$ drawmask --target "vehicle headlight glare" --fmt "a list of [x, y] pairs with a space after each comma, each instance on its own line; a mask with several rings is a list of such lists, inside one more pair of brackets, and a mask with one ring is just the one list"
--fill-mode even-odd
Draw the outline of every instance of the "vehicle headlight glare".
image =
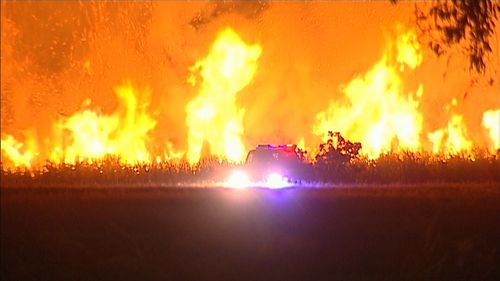
[[288, 182], [286, 178], [285, 178], [281, 175], [277, 173], [270, 173], [268, 177], [266, 182], [266, 186], [273, 188], [280, 188], [284, 187], [288, 185]]
[[226, 186], [229, 187], [241, 189], [248, 187], [250, 185], [250, 181], [248, 176], [244, 171], [238, 170], [234, 170], [226, 182]]

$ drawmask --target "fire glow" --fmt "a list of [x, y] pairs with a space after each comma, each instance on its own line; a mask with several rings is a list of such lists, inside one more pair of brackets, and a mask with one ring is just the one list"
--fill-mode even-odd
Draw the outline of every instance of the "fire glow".
[[[220, 32], [216, 40], [212, 46], [210, 54], [204, 59], [197, 62], [190, 70], [193, 72], [200, 71], [203, 80], [200, 89], [199, 95], [186, 106], [187, 116], [186, 124], [189, 130], [187, 160], [192, 164], [199, 162], [203, 142], [207, 141], [213, 155], [236, 162], [242, 160], [246, 153], [242, 140], [243, 128], [243, 119], [244, 109], [236, 107], [236, 94], [252, 80], [257, 67], [257, 60], [261, 52], [261, 47], [257, 45], [247, 46], [233, 30], [228, 28]], [[188, 80], [193, 84], [197, 83], [194, 72]]]
[[415, 95], [402, 93], [402, 80], [399, 73], [407, 69], [415, 69], [422, 61], [422, 55], [419, 51], [420, 47], [418, 43], [414, 32], [409, 31], [398, 38], [396, 44], [396, 61], [393, 56], [394, 54], [390, 48], [375, 66], [362, 76], [356, 77], [344, 87], [343, 91], [349, 102], [347, 106], [331, 102], [327, 110], [317, 114], [317, 121], [313, 130], [318, 136], [325, 136], [328, 131], [335, 127], [348, 138], [362, 143], [364, 152], [370, 158], [377, 158], [380, 154], [391, 151], [393, 140], [397, 140], [397, 148], [415, 151], [420, 149], [420, 136], [422, 128], [422, 114], [418, 111], [419, 103], [418, 98], [422, 96], [423, 89], [421, 83]]
[[[173, 122], [185, 132], [174, 144], [157, 131], [163, 109], [152, 109], [152, 94], [148, 87], [138, 87], [146, 83], [123, 77], [114, 80], [121, 81], [109, 86], [117, 97], [117, 106], [110, 112], [105, 112], [94, 100], [86, 99], [80, 109], [51, 119], [50, 129], [47, 135], [27, 126], [21, 130], [12, 130], [6, 125], [2, 127], [1, 146], [2, 169], [32, 169], [42, 167], [45, 163], [70, 164], [86, 161], [90, 163], [112, 157], [119, 159], [121, 164], [130, 166], [166, 161], [185, 161], [195, 166], [203, 156], [204, 150], [221, 161], [244, 162], [248, 147], [255, 145], [256, 136], [262, 136], [262, 132], [246, 129], [248, 111], [258, 112], [262, 116], [268, 115], [273, 108], [250, 108], [241, 97], [241, 92], [251, 86], [261, 72], [268, 73], [274, 70], [261, 68], [269, 57], [265, 55], [270, 46], [249, 36], [242, 36], [236, 26], [225, 26], [216, 30], [211, 38], [211, 44], [193, 60], [185, 70], [187, 74], [184, 80], [197, 94], [176, 105], [184, 110], [183, 122]], [[427, 58], [414, 29], [397, 24], [395, 36], [390, 37], [381, 56], [369, 66], [359, 70], [340, 86], [341, 99], [332, 94], [322, 108], [314, 109], [310, 123], [292, 136], [288, 135], [284, 143], [300, 139], [303, 147], [310, 151], [331, 131], [338, 131], [348, 139], [362, 144], [362, 154], [371, 159], [376, 159], [385, 153], [409, 151], [414, 152], [428, 151], [440, 155], [466, 153], [472, 154], [476, 147], [484, 148], [495, 155], [500, 147], [500, 104], [492, 104], [481, 115], [474, 130], [483, 134], [484, 141], [476, 144], [468, 124], [472, 124], [458, 108], [456, 99], [450, 100], [443, 115], [447, 122], [431, 122], [423, 109], [428, 88], [424, 83], [413, 81], [413, 87], [409, 87], [407, 81], [425, 62]], [[81, 70], [84, 75], [92, 75], [95, 71], [91, 62], [85, 59]], [[288, 107], [286, 97], [271, 107]], [[287, 120], [268, 120], [268, 123], [279, 125]], [[290, 109], [290, 114], [294, 114], [293, 110], [303, 110], [295, 107]], [[266, 143], [267, 139], [258, 139], [258, 143]], [[3, 48], [2, 53], [9, 52], [9, 48]], [[7, 110], [2, 102], [2, 111]]]

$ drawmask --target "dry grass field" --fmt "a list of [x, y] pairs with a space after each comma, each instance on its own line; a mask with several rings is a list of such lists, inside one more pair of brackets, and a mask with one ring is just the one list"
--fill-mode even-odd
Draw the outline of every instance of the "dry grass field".
[[67, 187], [1, 188], [1, 280], [8, 280], [492, 280], [499, 280], [500, 242], [500, 188], [498, 184], [345, 185], [339, 184], [318, 188], [262, 189], [238, 190], [204, 187], [191, 188], [156, 186], [72, 187], [70, 182]]

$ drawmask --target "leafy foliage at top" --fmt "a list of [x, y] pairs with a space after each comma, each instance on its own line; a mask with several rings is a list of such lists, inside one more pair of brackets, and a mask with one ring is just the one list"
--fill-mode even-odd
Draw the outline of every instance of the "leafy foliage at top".
[[[500, 1], [494, 0], [434, 0], [428, 13], [418, 9], [416, 9], [417, 24], [422, 32], [428, 35], [437, 33], [437, 37], [430, 40], [429, 46], [436, 55], [440, 56], [446, 52], [446, 48], [455, 45], [462, 45], [469, 58], [469, 68], [477, 73], [484, 74], [487, 68], [486, 63], [488, 55], [492, 53], [492, 40], [495, 34], [495, 27], [500, 11]], [[398, 0], [392, 0], [394, 4]]]

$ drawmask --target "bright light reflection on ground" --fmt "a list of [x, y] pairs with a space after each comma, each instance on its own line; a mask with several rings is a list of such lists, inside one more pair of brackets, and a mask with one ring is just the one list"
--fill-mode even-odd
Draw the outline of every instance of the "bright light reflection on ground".
[[268, 177], [266, 182], [264, 183], [264, 187], [267, 187], [275, 189], [287, 187], [290, 187], [291, 185], [286, 178], [285, 178], [281, 175], [277, 173], [271, 173]]
[[271, 173], [265, 181], [252, 182], [244, 171], [236, 170], [229, 177], [222, 185], [227, 188], [239, 189], [256, 188], [261, 188], [278, 189], [290, 187], [294, 186], [289, 180], [278, 173]]
[[246, 173], [242, 171], [238, 170], [237, 170], [232, 173], [228, 179], [224, 184], [225, 187], [240, 189], [243, 189], [248, 187], [252, 184], [251, 183]]

